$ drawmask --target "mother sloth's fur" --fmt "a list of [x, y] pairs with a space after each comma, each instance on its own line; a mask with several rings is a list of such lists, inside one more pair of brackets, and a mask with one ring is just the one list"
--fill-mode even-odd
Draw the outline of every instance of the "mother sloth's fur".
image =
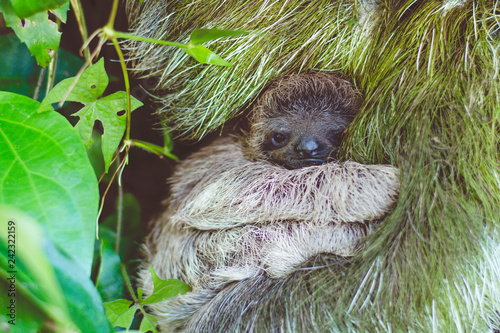
[[147, 0], [142, 3], [129, 0], [131, 26], [138, 34], [184, 42], [195, 27], [254, 30], [255, 34], [203, 44], [232, 63], [232, 68], [198, 65], [181, 50], [139, 42], [130, 44], [136, 70], [158, 78], [157, 94], [162, 104], [162, 110], [169, 125], [191, 137], [197, 137], [220, 126], [225, 120], [236, 115], [242, 106], [250, 103], [267, 83], [276, 77], [309, 70], [331, 71], [340, 69], [353, 79], [366, 97], [361, 109], [345, 140], [340, 155], [362, 163], [389, 163], [401, 170], [401, 188], [396, 206], [367, 240], [366, 245], [347, 265], [336, 265], [321, 256], [316, 261], [323, 268], [296, 271], [279, 280], [251, 278], [230, 285], [192, 318], [198, 329], [208, 331], [267, 331], [436, 332], [491, 332], [500, 327], [500, 217], [500, 141], [500, 74], [499, 1], [409, 0], [357, 1], [353, 0], [281, 1], [173, 1]]

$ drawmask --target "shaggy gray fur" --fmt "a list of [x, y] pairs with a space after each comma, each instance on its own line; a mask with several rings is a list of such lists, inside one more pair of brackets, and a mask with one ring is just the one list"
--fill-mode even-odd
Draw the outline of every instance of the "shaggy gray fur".
[[147, 259], [140, 274], [142, 286], [147, 294], [152, 293], [153, 285], [148, 269], [152, 264], [159, 277], [180, 279], [194, 287], [192, 292], [150, 306], [162, 329], [168, 331], [189, 328], [206, 311], [210, 310], [209, 302], [237, 281], [266, 283], [268, 279], [283, 280], [313, 258], [325, 253], [347, 257], [358, 253], [361, 239], [371, 230], [371, 221], [382, 217], [389, 211], [397, 198], [399, 188], [398, 169], [388, 165], [363, 165], [353, 162], [333, 163], [290, 170], [273, 165], [265, 161], [251, 161], [244, 154], [243, 144], [238, 138], [227, 137], [216, 141], [179, 164], [177, 171], [171, 179], [172, 191], [167, 210], [158, 220], [146, 246]]

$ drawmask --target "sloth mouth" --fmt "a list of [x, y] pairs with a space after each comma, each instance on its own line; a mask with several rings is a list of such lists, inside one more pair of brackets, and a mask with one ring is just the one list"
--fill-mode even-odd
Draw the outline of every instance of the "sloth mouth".
[[298, 169], [311, 166], [318, 166], [324, 164], [328, 162], [328, 158], [306, 158], [302, 159], [294, 159], [283, 161], [276, 161], [275, 163], [284, 167], [291, 170], [296, 169]]
[[309, 158], [305, 159], [302, 159], [298, 161], [301, 163], [307, 165], [320, 165], [326, 163], [327, 161], [326, 159], [316, 158]]

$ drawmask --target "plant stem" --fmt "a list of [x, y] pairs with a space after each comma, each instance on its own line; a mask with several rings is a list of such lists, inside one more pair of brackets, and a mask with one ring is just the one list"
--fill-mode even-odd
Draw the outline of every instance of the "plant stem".
[[131, 111], [131, 105], [130, 84], [128, 74], [123, 53], [119, 45], [117, 38], [114, 35], [111, 39], [119, 58], [123, 74], [125, 87], [126, 91], [127, 100], [126, 119], [126, 132], [124, 140], [130, 140]]
[[40, 93], [41, 88], [46, 71], [46, 68], [41, 68], [38, 79], [37, 83], [33, 97], [33, 99], [38, 100]]
[[121, 273], [124, 279], [124, 280], [126, 287], [132, 298], [135, 303], [139, 303], [138, 297], [136, 295], [132, 287], [132, 285], [124, 264], [122, 263], [121, 262], [120, 267]]
[[118, 8], [119, 2], [119, 0], [114, 0], [113, 3], [113, 4], [109, 18], [107, 25], [109, 27], [113, 28]]
[[114, 31], [114, 35], [119, 38], [123, 38], [128, 39], [140, 41], [152, 43], [157, 43], [157, 44], [173, 46], [182, 48], [186, 48], [189, 46], [185, 44], [166, 41], [159, 40], [145, 37], [138, 36], [131, 34], [121, 32], [117, 31]]
[[[118, 255], [120, 252], [120, 248], [121, 236], [123, 221], [123, 187], [119, 185], [118, 188], [118, 194], [117, 213], [117, 217], [116, 236], [115, 247], [115, 251]], [[120, 155], [118, 154], [117, 158], [120, 158]]]
[[[87, 29], [84, 17], [83, 8], [82, 8], [80, 0], [70, 0], [78, 25], [82, 39], [84, 43], [87, 41], [88, 35]], [[90, 63], [91, 63], [91, 61], [90, 52], [88, 48], [84, 48], [84, 55], [86, 60]]]
[[178, 158], [167, 150], [165, 147], [161, 147], [148, 142], [141, 141], [141, 140], [132, 139], [127, 142], [131, 145], [139, 147], [157, 155], [161, 157], [161, 156], [165, 156], [172, 159], [178, 162]]
[[52, 88], [53, 88], [55, 80], [57, 67], [58, 57], [59, 50], [55, 50], [53, 54], [51, 62], [49, 64], [48, 69], [47, 82], [46, 93], [47, 95]]

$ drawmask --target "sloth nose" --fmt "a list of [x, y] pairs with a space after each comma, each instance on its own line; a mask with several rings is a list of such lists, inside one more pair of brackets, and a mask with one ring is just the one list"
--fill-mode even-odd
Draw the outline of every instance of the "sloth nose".
[[314, 138], [301, 138], [297, 145], [296, 145], [295, 149], [300, 156], [303, 157], [317, 157], [323, 153], [323, 149], [320, 143]]

